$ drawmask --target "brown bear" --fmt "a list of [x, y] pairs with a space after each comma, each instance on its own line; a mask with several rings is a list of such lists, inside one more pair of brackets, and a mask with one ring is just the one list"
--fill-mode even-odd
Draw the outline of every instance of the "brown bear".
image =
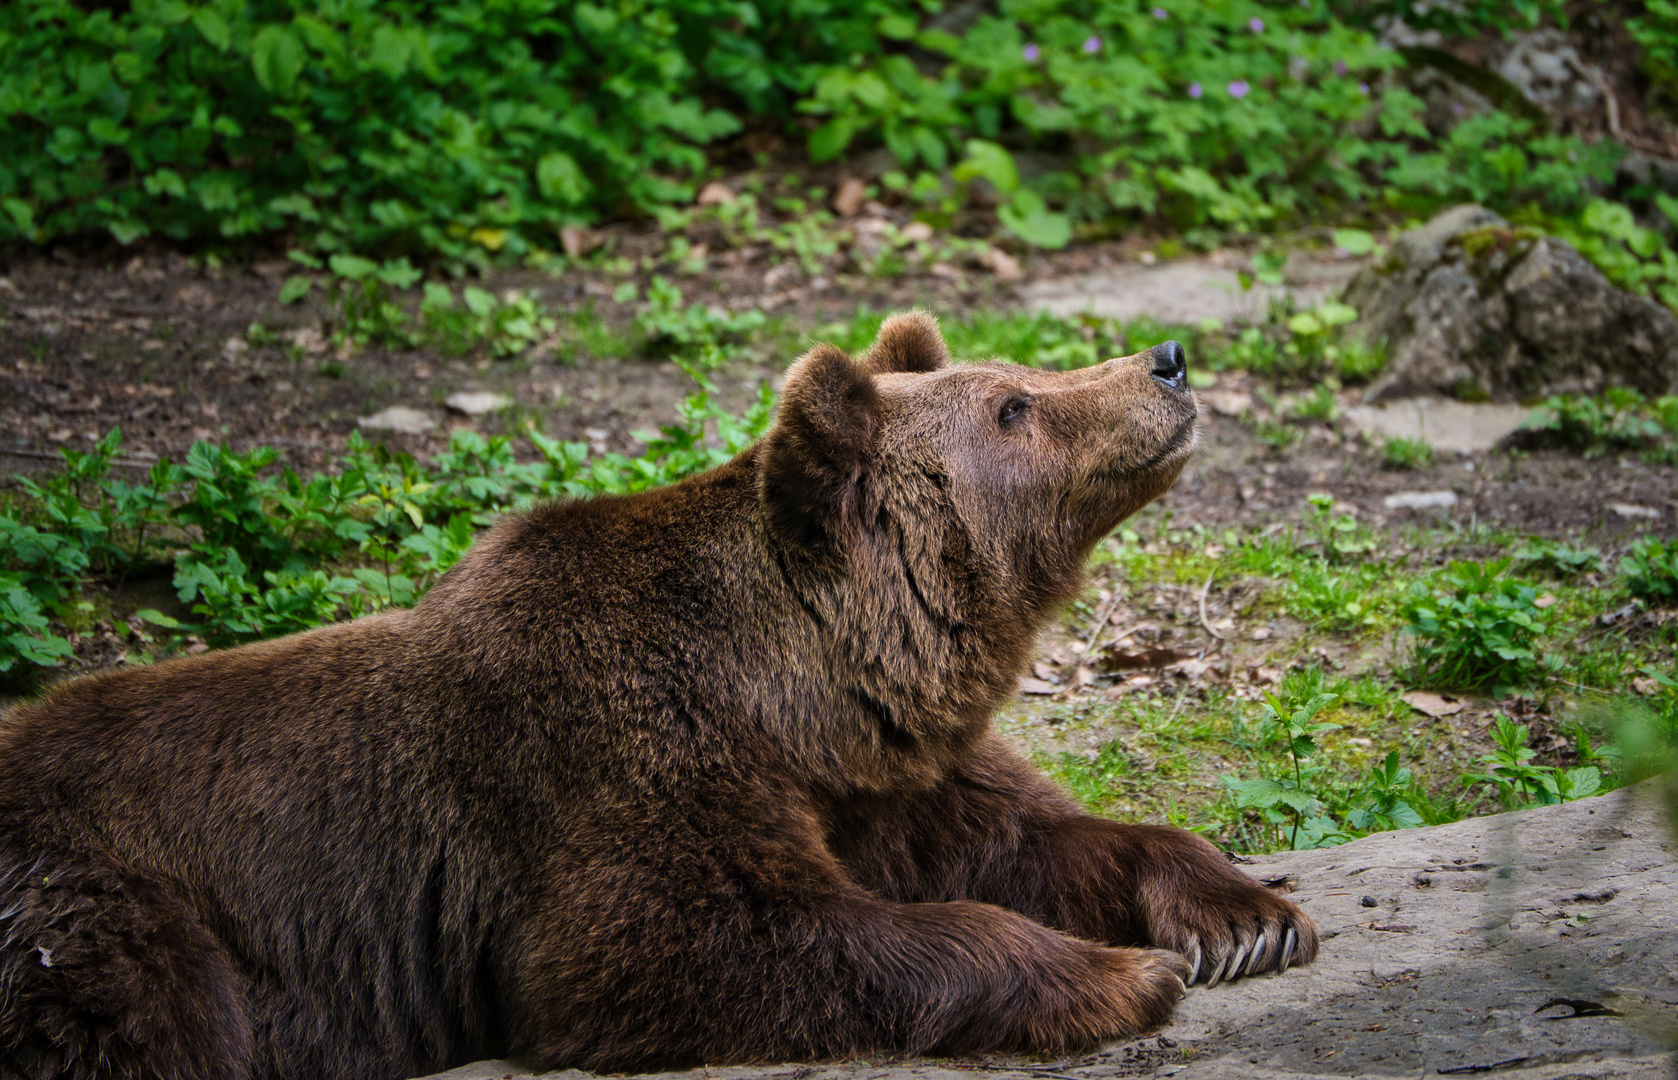
[[1282, 970], [1315, 955], [1312, 922], [1190, 833], [1090, 817], [991, 732], [991, 716], [1014, 692], [1040, 628], [1077, 592], [1091, 547], [1172, 483], [1195, 444], [1196, 408], [1176, 342], [1080, 371], [1048, 372], [997, 362], [951, 365], [934, 321], [917, 313], [891, 319], [861, 361], [819, 345], [792, 366], [772, 432], [728, 464], [658, 492], [545, 505], [494, 527], [416, 607], [235, 649], [71, 681], [5, 717], [0, 735], [0, 1078], [400, 1078], [500, 1055], [541, 1067], [625, 1071], [715, 1063], [834, 1059], [879, 1052], [1061, 1051], [1136, 1032], [1166, 1019], [1188, 983]]

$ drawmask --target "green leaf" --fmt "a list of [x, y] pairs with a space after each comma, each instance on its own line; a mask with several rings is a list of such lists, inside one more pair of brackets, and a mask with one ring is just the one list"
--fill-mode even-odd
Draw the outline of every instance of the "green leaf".
[[400, 77], [407, 68], [412, 51], [412, 47], [408, 37], [402, 30], [390, 25], [381, 25], [375, 29], [372, 36], [368, 64], [392, 78]]
[[300, 275], [293, 275], [288, 277], [282, 286], [279, 296], [279, 304], [284, 305], [292, 305], [304, 298], [312, 288], [315, 283], [310, 278]]
[[1375, 237], [1365, 229], [1335, 229], [1332, 235], [1334, 244], [1355, 257], [1371, 253], [1376, 246]]
[[306, 64], [306, 56], [299, 38], [290, 28], [280, 25], [270, 25], [261, 30], [252, 41], [251, 56], [253, 71], [258, 82], [266, 91], [277, 96], [289, 95]]
[[1356, 320], [1359, 314], [1356, 308], [1346, 304], [1335, 301], [1326, 301], [1319, 307], [1317, 314], [1324, 324], [1331, 327], [1347, 324]]
[[192, 21], [194, 26], [205, 40], [219, 51], [226, 52], [231, 42], [230, 28], [221, 14], [211, 7], [201, 7], [192, 14]]
[[1049, 210], [1039, 195], [1028, 189], [1016, 190], [1010, 203], [998, 209], [998, 217], [1002, 224], [1022, 240], [1036, 247], [1048, 249], [1061, 249], [1070, 242], [1072, 234], [1071, 221], [1067, 215]]
[[354, 281], [360, 281], [374, 274], [378, 269], [378, 264], [366, 258], [348, 254], [338, 254], [330, 257], [328, 264], [333, 273], [339, 277]]
[[918, 24], [914, 19], [900, 13], [883, 16], [876, 24], [876, 31], [883, 37], [893, 40], [903, 41], [915, 37], [918, 30]]
[[148, 194], [157, 195], [161, 194], [177, 198], [185, 198], [187, 194], [187, 187], [181, 176], [173, 170], [165, 168], [158, 170], [145, 178], [143, 182], [144, 189]]
[[567, 153], [560, 151], [550, 151], [539, 160], [536, 169], [537, 188], [545, 199], [567, 206], [585, 203], [591, 189], [591, 185], [574, 159]]
[[130, 133], [116, 121], [107, 116], [97, 116], [88, 122], [87, 127], [89, 135], [97, 141], [109, 144], [121, 144], [127, 142]]
[[813, 162], [822, 163], [832, 159], [842, 153], [849, 144], [856, 130], [856, 121], [850, 117], [838, 117], [822, 125], [813, 131], [808, 138], [807, 149]]
[[[986, 140], [970, 139], [965, 145], [965, 158], [953, 170], [952, 175], [957, 182], [967, 183], [976, 178], [985, 178], [1002, 196], [1014, 193], [1019, 186], [1018, 172], [1012, 154], [1000, 145]], [[1060, 245], [1041, 245], [1046, 246], [1064, 246], [1064, 242]]]
[[30, 204], [19, 198], [8, 196], [0, 199], [0, 205], [12, 220], [18, 230], [28, 236], [32, 236], [35, 229], [33, 210]]
[[184, 625], [177, 620], [154, 609], [147, 608], [134, 612], [134, 618], [167, 629], [179, 629]]
[[1269, 780], [1233, 780], [1226, 777], [1222, 781], [1234, 793], [1238, 808], [1264, 808], [1273, 806], [1281, 801], [1286, 791], [1280, 784]]

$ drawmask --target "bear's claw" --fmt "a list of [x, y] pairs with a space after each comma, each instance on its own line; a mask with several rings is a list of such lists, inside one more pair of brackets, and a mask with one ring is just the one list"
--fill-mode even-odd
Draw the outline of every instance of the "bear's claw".
[[1293, 962], [1299, 939], [1297, 929], [1269, 927], [1260, 930], [1250, 942], [1237, 938], [1232, 949], [1221, 957], [1203, 947], [1198, 937], [1191, 937], [1182, 949], [1188, 959], [1189, 971], [1186, 981], [1189, 986], [1200, 984], [1209, 988], [1241, 977], [1264, 973], [1278, 974], [1288, 969]]

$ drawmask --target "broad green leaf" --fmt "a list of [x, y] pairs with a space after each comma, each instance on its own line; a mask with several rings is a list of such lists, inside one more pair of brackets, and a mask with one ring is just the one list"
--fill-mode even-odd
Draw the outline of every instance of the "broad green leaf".
[[1014, 193], [1019, 186], [1018, 172], [1012, 154], [996, 143], [979, 139], [969, 139], [965, 146], [965, 157], [954, 169], [952, 175], [958, 182], [967, 183], [976, 178], [985, 178], [1002, 196]]
[[252, 42], [251, 55], [253, 71], [258, 82], [269, 93], [279, 96], [289, 95], [306, 64], [306, 56], [302, 45], [297, 36], [290, 28], [280, 25], [270, 25], [258, 32]]
[[372, 35], [369, 60], [371, 66], [392, 78], [397, 78], [406, 70], [413, 49], [408, 37], [402, 30], [390, 25], [381, 25], [375, 29]]
[[1375, 240], [1372, 234], [1365, 230], [1349, 228], [1334, 230], [1332, 236], [1334, 244], [1354, 256], [1369, 254], [1375, 247]]
[[30, 204], [21, 199], [11, 196], [0, 198], [0, 203], [19, 231], [27, 235], [32, 235], [35, 228], [33, 209]]
[[330, 257], [328, 264], [333, 273], [339, 277], [354, 281], [360, 281], [374, 274], [378, 269], [378, 264], [369, 259], [349, 254], [337, 254]]
[[573, 157], [563, 151], [550, 151], [539, 160], [536, 169], [537, 188], [545, 199], [567, 206], [584, 203], [592, 187]]
[[232, 39], [230, 29], [223, 16], [212, 7], [199, 7], [192, 15], [192, 21], [194, 26], [205, 40], [219, 51], [226, 52]]
[[838, 117], [822, 125], [812, 132], [808, 139], [807, 150], [813, 162], [820, 163], [833, 159], [843, 152], [850, 142], [856, 130], [856, 123], [851, 117]]
[[279, 304], [284, 305], [291, 305], [303, 299], [312, 288], [314, 283], [310, 278], [300, 275], [291, 275], [286, 279], [279, 293]]
[[1357, 308], [1335, 301], [1325, 301], [1318, 310], [1317, 314], [1324, 324], [1331, 327], [1347, 324], [1356, 320], [1358, 316]]
[[1002, 224], [1026, 243], [1045, 249], [1060, 249], [1070, 242], [1072, 234], [1070, 218], [1066, 215], [1049, 210], [1039, 195], [1028, 189], [1016, 190], [1009, 203], [998, 210], [998, 217]]

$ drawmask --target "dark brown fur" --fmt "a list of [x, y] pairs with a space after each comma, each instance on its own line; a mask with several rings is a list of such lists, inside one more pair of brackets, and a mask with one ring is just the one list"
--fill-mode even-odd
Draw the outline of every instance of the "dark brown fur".
[[[773, 433], [725, 467], [648, 495], [545, 506], [495, 528], [418, 606], [253, 646], [73, 681], [0, 721], [0, 1077], [399, 1078], [498, 1054], [544, 1066], [613, 1070], [902, 1052], [1080, 1048], [1162, 1022], [1182, 993], [1187, 951], [1218, 959], [1293, 927], [1301, 962], [1316, 951], [1311, 922], [1188, 833], [1086, 816], [991, 733], [990, 716], [1011, 694], [1039, 628], [1078, 589], [1087, 552], [1111, 527], [1169, 486], [1194, 442], [1192, 396], [1152, 378], [1147, 355], [1061, 375], [997, 364], [951, 366], [930, 318], [894, 318], [860, 364], [820, 346], [792, 369]], [[1274, 946], [1258, 969], [1286, 966]]]

